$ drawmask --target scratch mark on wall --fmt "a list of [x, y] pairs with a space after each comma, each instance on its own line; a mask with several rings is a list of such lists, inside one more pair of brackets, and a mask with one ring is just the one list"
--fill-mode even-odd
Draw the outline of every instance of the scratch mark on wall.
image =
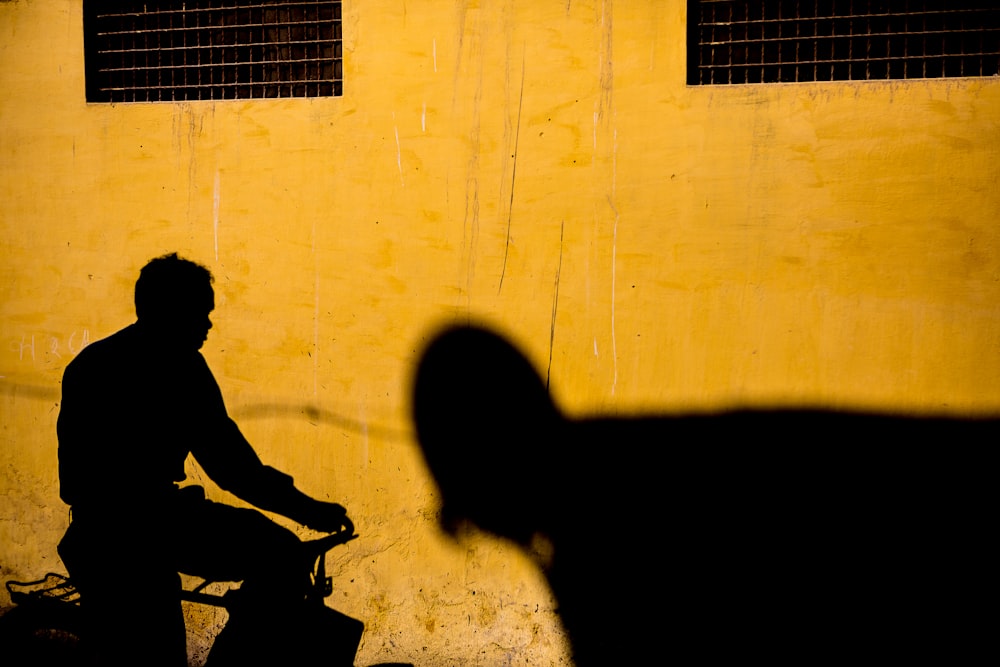
[[617, 127], [615, 126], [612, 131], [612, 166], [611, 195], [613, 201], [616, 197], [617, 160], [618, 147], [617, 138]]
[[436, 74], [438, 70], [437, 65], [436, 40], [436, 39], [432, 39], [432, 51], [433, 70]]
[[316, 218], [313, 216], [311, 235], [311, 247], [314, 265], [314, 329], [313, 352], [312, 356], [313, 364], [313, 391], [314, 397], [318, 395], [318, 368], [320, 351], [319, 349], [320, 333], [319, 329], [320, 315], [320, 274], [316, 243]]
[[468, 167], [468, 174], [466, 186], [466, 198], [465, 213], [463, 221], [463, 243], [466, 254], [466, 300], [471, 299], [472, 280], [475, 272], [475, 251], [478, 241], [478, 218], [479, 210], [478, 187], [478, 179], [476, 175], [478, 170], [479, 134], [478, 110], [476, 110], [476, 119], [472, 131], [473, 144]]
[[215, 174], [213, 192], [213, 227], [214, 243], [215, 261], [219, 262], [219, 224], [220, 202], [220, 171], [218, 168]]
[[518, 110], [515, 132], [513, 155], [513, 163], [511, 173], [511, 181], [507, 221], [505, 248], [501, 274], [498, 287], [498, 295], [502, 288], [509, 251], [510, 241], [510, 233], [514, 195], [514, 187], [516, 175], [517, 159], [523, 100], [525, 72], [525, 62], [526, 58], [524, 52], [522, 52], [522, 66]]
[[196, 161], [194, 143], [196, 128], [194, 117], [189, 107], [185, 106], [181, 113], [187, 116], [187, 138], [188, 159], [187, 218], [189, 223], [192, 219], [192, 206], [193, 194], [195, 190], [196, 170]]
[[426, 102], [424, 102], [422, 107], [421, 120], [421, 131], [426, 133]]
[[365, 406], [363, 400], [359, 403], [360, 409], [360, 418], [362, 442], [362, 457], [364, 470], [367, 470], [370, 462], [369, 445], [369, 427], [364, 410]]
[[480, 39], [481, 33], [479, 26], [465, 26], [466, 11], [461, 3], [458, 40], [459, 52], [457, 56], [455, 71], [455, 93], [452, 99], [453, 111], [459, 99], [458, 93], [462, 88], [459, 84], [459, 75], [462, 70], [462, 54], [466, 36], [470, 37], [469, 59], [474, 71], [474, 90], [471, 97], [471, 126], [469, 130], [469, 157], [466, 171], [465, 206], [463, 221], [463, 244], [465, 275], [465, 288], [464, 295], [467, 307], [471, 304], [472, 284], [475, 272], [476, 248], [478, 243], [479, 189], [478, 181], [481, 125], [481, 108], [483, 84], [483, 61], [484, 57]]
[[367, 392], [362, 389], [359, 396], [357, 405], [358, 427], [357, 431], [361, 437], [361, 457], [363, 464], [363, 469], [367, 471], [370, 463], [369, 442], [369, 425], [367, 417]]
[[[601, 29], [598, 70], [600, 94], [599, 99], [595, 102], [594, 117], [594, 156], [593, 161], [596, 167], [599, 145], [598, 138], [607, 136], [606, 132], [611, 129], [611, 183], [607, 198], [607, 204], [612, 214], [612, 233], [610, 290], [611, 294], [610, 321], [611, 352], [613, 372], [611, 394], [615, 394], [618, 378], [615, 305], [616, 291], [617, 234], [620, 217], [616, 202], [617, 155], [618, 148], [613, 95], [614, 80], [613, 71], [613, 0], [603, 0], [600, 9], [599, 25]], [[602, 211], [595, 214], [595, 224], [600, 225], [605, 217]], [[595, 336], [594, 341], [594, 352], [597, 357], [597, 340]]]
[[617, 234], [620, 215], [615, 203], [616, 189], [617, 155], [617, 127], [613, 132], [612, 167], [612, 182], [609, 203], [614, 213], [614, 220], [612, 234], [611, 281], [611, 310], [610, 317], [612, 352], [613, 380], [610, 394], [614, 395], [617, 383], [618, 375], [617, 361], [615, 304], [616, 292], [616, 278]]
[[401, 149], [398, 130], [398, 126], [395, 123], [395, 114], [393, 111], [392, 116], [394, 123], [394, 132], [397, 151], [397, 163], [402, 187], [405, 187], [401, 162]]
[[599, 112], [595, 110], [593, 114], [593, 153], [592, 160], [596, 159], [596, 155], [598, 144], [598, 136], [599, 116]]
[[559, 291], [561, 271], [561, 265], [563, 256], [564, 240], [564, 233], [565, 221], [563, 220], [560, 227], [560, 238], [559, 255], [554, 284], [554, 290], [550, 326], [549, 354], [546, 375], [546, 388], [549, 388], [553, 352]]
[[611, 334], [613, 377], [611, 393], [614, 396], [618, 377], [615, 318], [616, 270], [617, 236], [619, 218], [619, 214], [615, 210], [614, 219], [612, 240], [611, 279]]
[[599, 68], [600, 97], [598, 109], [599, 117], [603, 117], [604, 113], [610, 109], [612, 100], [613, 80], [613, 20], [610, 0], [605, 0], [602, 6], [600, 24], [603, 30], [599, 54], [600, 59]]

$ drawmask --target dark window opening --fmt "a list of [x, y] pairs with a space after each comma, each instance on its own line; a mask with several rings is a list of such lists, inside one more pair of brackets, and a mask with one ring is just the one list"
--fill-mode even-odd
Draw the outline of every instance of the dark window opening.
[[343, 83], [341, 0], [83, 0], [87, 102], [132, 102], [341, 96]]
[[688, 85], [693, 85], [992, 76], [1000, 75], [1000, 2], [988, 0], [688, 0]]

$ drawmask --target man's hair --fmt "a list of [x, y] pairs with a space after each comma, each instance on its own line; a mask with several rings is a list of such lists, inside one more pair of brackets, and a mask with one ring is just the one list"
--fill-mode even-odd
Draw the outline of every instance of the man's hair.
[[214, 278], [209, 269], [197, 263], [180, 257], [174, 252], [150, 260], [141, 270], [135, 286], [134, 298], [137, 318], [155, 318], [159, 315], [168, 315], [193, 306], [197, 307], [211, 288]]

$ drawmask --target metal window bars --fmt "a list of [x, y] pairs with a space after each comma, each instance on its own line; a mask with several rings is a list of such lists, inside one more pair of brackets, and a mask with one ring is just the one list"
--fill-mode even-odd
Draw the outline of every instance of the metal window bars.
[[1000, 72], [1000, 4], [994, 0], [690, 0], [688, 4], [688, 84], [693, 85], [736, 84], [788, 82], [997, 76]]
[[343, 56], [341, 0], [83, 0], [87, 102], [132, 102], [341, 96], [343, 88]]

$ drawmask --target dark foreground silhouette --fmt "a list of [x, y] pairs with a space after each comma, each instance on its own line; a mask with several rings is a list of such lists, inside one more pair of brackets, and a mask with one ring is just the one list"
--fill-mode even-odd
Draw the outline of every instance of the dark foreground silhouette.
[[442, 495], [442, 525], [453, 532], [465, 522], [529, 548], [542, 536], [552, 548], [545, 570], [578, 665], [662, 664], [667, 660], [709, 664], [754, 658], [768, 663], [811, 664], [824, 659], [855, 663], [919, 658], [962, 662], [961, 656], [997, 656], [992, 609], [997, 595], [997, 496], [993, 456], [1000, 434], [1000, 420], [851, 413], [808, 409], [741, 410], [704, 414], [567, 419], [553, 402], [542, 379], [518, 350], [488, 330], [465, 326], [440, 333], [423, 352], [414, 381], [414, 415], [420, 446]]

